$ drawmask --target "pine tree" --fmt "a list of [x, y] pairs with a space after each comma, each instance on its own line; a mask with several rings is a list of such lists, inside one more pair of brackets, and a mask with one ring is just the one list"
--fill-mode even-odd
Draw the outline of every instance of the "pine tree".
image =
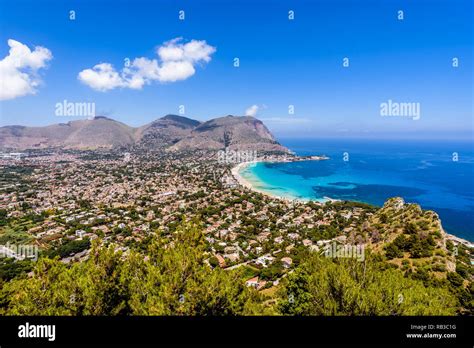
[[295, 271], [289, 276], [280, 293], [282, 299], [279, 308], [282, 314], [299, 315], [455, 315], [457, 302], [454, 296], [446, 288], [425, 287], [422, 282], [404, 277], [403, 273], [397, 269], [389, 268], [380, 263], [368, 252], [363, 263], [353, 259], [330, 259], [316, 253], [307, 256]]
[[155, 238], [150, 244], [145, 256], [133, 250], [126, 256], [113, 245], [106, 247], [94, 242], [88, 260], [68, 266], [55, 259], [42, 258], [37, 262], [31, 278], [15, 279], [5, 284], [0, 292], [0, 314], [15, 315], [202, 315], [241, 315], [266, 313], [260, 297], [256, 291], [245, 286], [241, 275], [238, 271], [225, 271], [218, 268], [213, 269], [205, 263], [205, 245], [202, 232], [197, 224], [183, 222], [177, 229], [171, 239]]

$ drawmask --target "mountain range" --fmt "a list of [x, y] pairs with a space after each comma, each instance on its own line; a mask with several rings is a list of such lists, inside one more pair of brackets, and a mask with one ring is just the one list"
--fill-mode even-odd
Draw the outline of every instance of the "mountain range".
[[17, 125], [0, 127], [0, 148], [5, 150], [9, 149], [16, 150], [51, 148], [76, 149], [109, 149], [119, 147], [139, 146], [154, 149], [163, 149], [169, 151], [196, 150], [217, 150], [226, 148], [230, 150], [255, 150], [267, 152], [282, 152], [287, 153], [288, 149], [278, 143], [265, 125], [258, 119], [248, 116], [228, 116], [217, 118], [202, 122], [178, 115], [167, 115], [141, 127], [131, 127], [125, 124], [104, 116], [97, 116], [92, 119], [73, 121], [41, 127], [30, 127]]

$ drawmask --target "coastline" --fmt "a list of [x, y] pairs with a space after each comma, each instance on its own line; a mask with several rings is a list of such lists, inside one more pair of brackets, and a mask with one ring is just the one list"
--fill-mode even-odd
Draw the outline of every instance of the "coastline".
[[[258, 160], [246, 162], [241, 162], [236, 165], [231, 169], [231, 173], [234, 178], [240, 185], [245, 187], [255, 192], [257, 192], [267, 196], [271, 198], [275, 198], [289, 203], [294, 202], [306, 203], [312, 201], [317, 204], [323, 204], [328, 201], [333, 202], [340, 201], [329, 197], [324, 197], [324, 201], [318, 201], [309, 199], [293, 198], [293, 199], [288, 197], [274, 194], [274, 193], [257, 188], [254, 184], [245, 178], [240, 174], [240, 171], [251, 165], [259, 163], [269, 163], [290, 162], [294, 162], [295, 160], [286, 159], [273, 160]], [[308, 160], [325, 160], [329, 157], [321, 156], [312, 156], [312, 158], [300, 159], [295, 161]]]
[[[455, 235], [444, 232], [446, 235], [446, 238], [451, 241], [456, 245], [458, 244], [462, 244], [469, 248], [474, 248], [474, 243], [471, 242], [465, 239], [455, 236]], [[444, 231], [444, 229], [442, 230]]]
[[[266, 191], [260, 189], [256, 187], [249, 181], [240, 174], [240, 171], [251, 165], [256, 164], [262, 162], [276, 162], [274, 161], [251, 161], [249, 162], [243, 162], [239, 163], [231, 169], [232, 175], [239, 184], [255, 192], [257, 192], [267, 196], [271, 198], [274, 198], [288, 202], [295, 201], [287, 197], [279, 196]], [[297, 200], [306, 202], [308, 200]]]
[[[277, 195], [267, 191], [258, 188], [240, 174], [240, 171], [251, 165], [259, 163], [268, 163], [287, 162], [291, 161], [284, 159], [282, 160], [265, 160], [245, 162], [241, 162], [234, 166], [231, 170], [231, 174], [240, 185], [249, 189], [267, 196], [267, 197], [274, 198], [290, 203], [295, 202], [307, 203], [312, 199], [291, 199], [287, 197]], [[452, 234], [448, 233], [443, 229], [447, 239], [451, 241], [456, 245], [458, 244], [462, 244], [470, 248], [474, 248], [474, 243], [466, 239], [456, 236]], [[324, 196], [324, 202], [313, 201], [314, 203], [319, 204], [323, 204], [326, 202], [336, 202], [341, 200], [331, 198]], [[319, 159], [311, 159], [314, 160], [323, 160], [328, 158], [323, 157]]]

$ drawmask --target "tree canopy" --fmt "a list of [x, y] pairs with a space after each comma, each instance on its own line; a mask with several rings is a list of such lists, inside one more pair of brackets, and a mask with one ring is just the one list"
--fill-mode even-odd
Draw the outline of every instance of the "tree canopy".
[[7, 315], [210, 315], [243, 315], [262, 314], [266, 312], [259, 300], [260, 296], [255, 290], [247, 288], [242, 281], [239, 272], [230, 272], [219, 269], [213, 269], [204, 263], [205, 256], [202, 232], [196, 224], [184, 223], [176, 231], [172, 241], [155, 239], [150, 245], [145, 257], [137, 252], [123, 253], [111, 245], [107, 247], [94, 243], [88, 260], [68, 266], [55, 259], [40, 258], [33, 270], [33, 276], [16, 279], [4, 284], [0, 297], [0, 312]]
[[405, 277], [400, 270], [391, 268], [376, 259], [378, 258], [368, 252], [363, 263], [352, 258], [346, 259], [331, 259], [315, 253], [310, 253], [296, 270], [290, 275], [280, 294], [282, 299], [278, 308], [282, 314], [295, 315], [455, 315], [457, 302], [455, 296], [446, 289], [439, 287], [425, 287], [422, 282]]

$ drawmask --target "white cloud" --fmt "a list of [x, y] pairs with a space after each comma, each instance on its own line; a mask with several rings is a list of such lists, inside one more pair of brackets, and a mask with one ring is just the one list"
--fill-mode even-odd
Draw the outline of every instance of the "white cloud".
[[44, 47], [36, 46], [33, 52], [25, 45], [13, 39], [9, 39], [8, 44], [10, 48], [8, 55], [0, 61], [0, 100], [5, 100], [12, 99], [30, 94], [36, 94], [36, 88], [41, 84], [41, 80], [38, 75], [38, 70], [44, 68], [47, 62], [52, 59], [51, 51]]
[[96, 64], [92, 69], [87, 69], [80, 72], [78, 78], [84, 83], [88, 85], [92, 88], [101, 91], [105, 91], [119, 87], [123, 86], [124, 82], [117, 72], [115, 70], [111, 64], [107, 63]]
[[247, 108], [245, 112], [245, 116], [250, 116], [255, 117], [259, 109], [259, 106], [257, 105], [253, 105], [248, 108]]
[[149, 59], [145, 57], [135, 58], [129, 67], [124, 67], [119, 73], [114, 69], [110, 63], [102, 63], [95, 66], [91, 69], [85, 69], [79, 73], [78, 79], [85, 84], [98, 91], [105, 91], [119, 87], [135, 89], [141, 89], [144, 85], [149, 84], [155, 81], [163, 83], [184, 80], [195, 74], [195, 64], [210, 62], [212, 54], [216, 51], [215, 47], [210, 46], [204, 41], [191, 40], [190, 42], [182, 43], [182, 38], [177, 38], [170, 41], [166, 42], [156, 50], [159, 59]]
[[164, 63], [160, 69], [159, 74], [159, 80], [163, 82], [174, 82], [180, 80], [184, 80], [195, 74], [195, 70], [191, 62], [187, 61], [170, 61]]

